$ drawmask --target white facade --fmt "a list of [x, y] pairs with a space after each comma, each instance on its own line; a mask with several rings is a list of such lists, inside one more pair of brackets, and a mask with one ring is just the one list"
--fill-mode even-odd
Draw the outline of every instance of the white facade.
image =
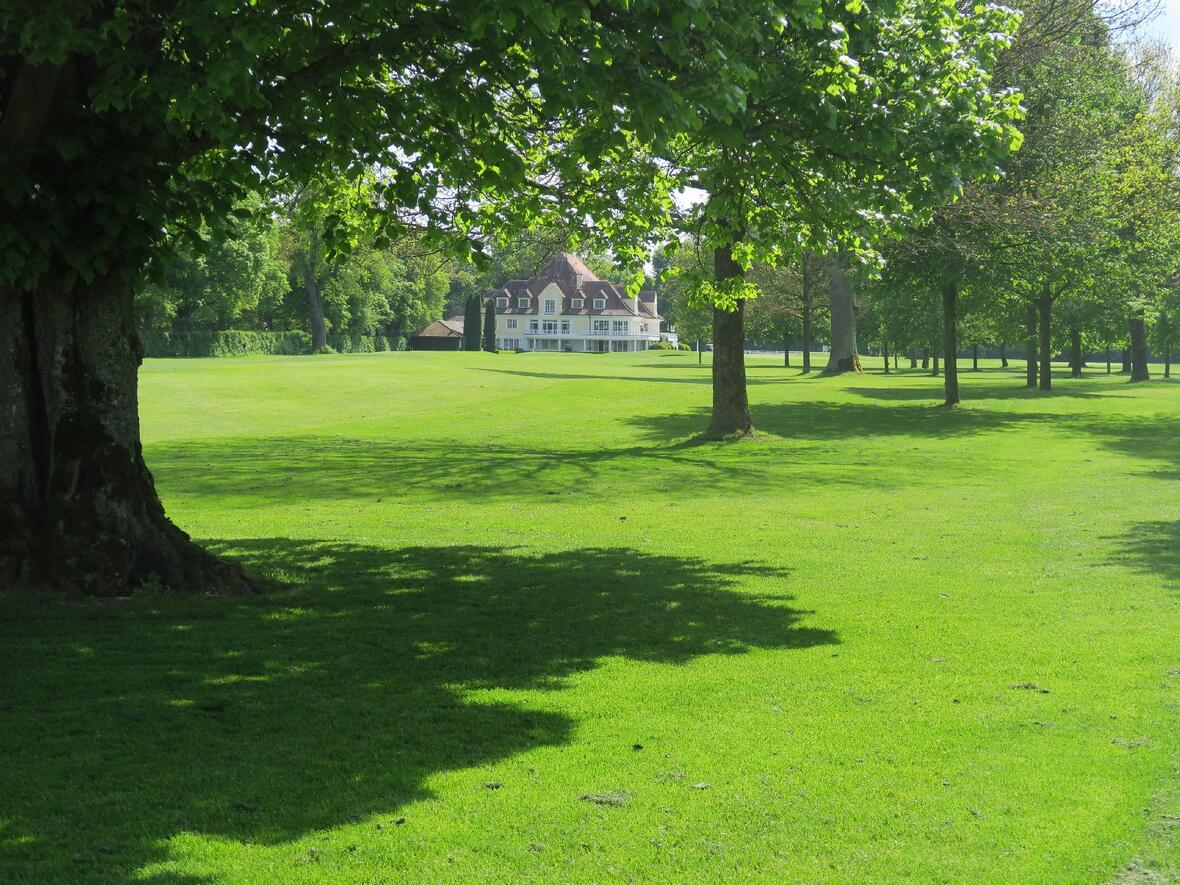
[[537, 296], [520, 299], [520, 304], [512, 304], [512, 296], [498, 293], [497, 310], [512, 308], [515, 312], [505, 315], [496, 313], [496, 338], [498, 348], [543, 351], [618, 352], [647, 350], [652, 343], [660, 340], [659, 319], [640, 309], [637, 299], [628, 299], [627, 311], [615, 310], [600, 314], [585, 312], [589, 310], [606, 310], [607, 298], [595, 299], [589, 291], [584, 298], [566, 296], [557, 284], [550, 282]]

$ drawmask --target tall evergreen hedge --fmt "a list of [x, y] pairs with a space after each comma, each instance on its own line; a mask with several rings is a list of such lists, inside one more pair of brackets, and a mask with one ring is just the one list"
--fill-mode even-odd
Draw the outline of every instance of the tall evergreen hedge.
[[472, 295], [467, 300], [465, 306], [463, 348], [471, 352], [480, 350], [482, 341], [481, 330], [482, 307], [480, 295]]
[[488, 299], [485, 304], [483, 322], [483, 350], [494, 353], [497, 349], [496, 342], [496, 324], [495, 303], [493, 299]]
[[[254, 355], [302, 355], [311, 353], [311, 336], [304, 331], [264, 332], [240, 330], [168, 332], [153, 331], [140, 332], [145, 357], [156, 358], [220, 357]], [[339, 353], [366, 353], [405, 349], [404, 339], [398, 338], [390, 339], [383, 336], [328, 335], [328, 345]]]

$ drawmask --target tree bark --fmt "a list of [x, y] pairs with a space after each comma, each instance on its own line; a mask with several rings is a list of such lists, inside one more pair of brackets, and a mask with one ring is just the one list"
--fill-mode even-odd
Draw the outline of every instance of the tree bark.
[[317, 353], [327, 345], [325, 317], [322, 298], [322, 279], [320, 275], [319, 234], [318, 230], [313, 229], [310, 234], [310, 240], [305, 273], [305, 289], [308, 297], [310, 321], [312, 337], [312, 352]]
[[1122, 356], [1122, 363], [1121, 374], [1130, 374], [1132, 369], [1131, 350], [1131, 344], [1129, 339], [1127, 346], [1123, 349]]
[[1111, 347], [1107, 346], [1105, 350], [1106, 364], [1106, 374], [1110, 375], [1112, 372]]
[[784, 349], [784, 368], [790, 368], [790, 337], [788, 332], [784, 331], [783, 339]]
[[1002, 368], [1008, 368], [1009, 364], [1006, 351], [1006, 344], [1002, 341], [999, 346], [999, 350]]
[[1040, 389], [1044, 391], [1050, 391], [1052, 386], [1051, 363], [1051, 317], [1053, 301], [1050, 286], [1045, 283], [1038, 300], [1040, 343]]
[[931, 376], [937, 377], [941, 374], [940, 365], [940, 352], [938, 346], [931, 347]]
[[811, 352], [813, 344], [812, 337], [812, 310], [811, 297], [805, 285], [804, 290], [803, 319], [802, 364], [802, 374], [809, 374], [812, 368], [811, 363]]
[[978, 344], [972, 344], [972, 370], [978, 372], [979, 370], [979, 349]]
[[239, 568], [207, 553], [167, 519], [142, 455], [138, 414], [137, 372], [142, 352], [134, 331], [132, 291], [125, 283], [103, 280], [91, 286], [29, 292], [0, 287], [0, 508], [0, 586], [16, 586], [119, 597], [144, 584], [165, 586], [182, 592], [246, 593], [252, 585]]
[[1171, 375], [1171, 347], [1170, 342], [1165, 342], [1163, 346], [1164, 356], [1164, 379], [1170, 379]]
[[1036, 305], [1029, 303], [1027, 311], [1026, 326], [1027, 330], [1026, 351], [1026, 387], [1031, 388], [1037, 387], [1037, 367], [1036, 356], [1038, 348], [1037, 312]]
[[954, 283], [944, 283], [942, 292], [943, 310], [943, 347], [945, 355], [944, 378], [944, 405], [948, 407], [957, 406], [960, 402], [957, 368], [957, 287]]
[[929, 369], [929, 348], [923, 348], [922, 351], [921, 368], [925, 370]]
[[888, 340], [884, 338], [882, 340], [882, 352], [883, 358], [884, 374], [890, 374], [890, 367], [889, 362], [890, 356], [888, 344]]
[[1077, 378], [1081, 377], [1082, 371], [1081, 332], [1077, 327], [1072, 327], [1070, 332], [1071, 350], [1070, 358], [1071, 368], [1071, 377]]
[[917, 349], [912, 347], [911, 348], [909, 354], [910, 364], [910, 368], [913, 369], [917, 367]]
[[1150, 374], [1148, 366], [1148, 353], [1146, 341], [1145, 323], [1143, 316], [1135, 316], [1130, 319], [1131, 347], [1131, 361], [1132, 365], [1131, 382], [1146, 381], [1150, 379]]
[[[714, 355], [712, 363], [713, 397], [712, 415], [707, 434], [715, 437], [736, 433], [747, 434], [753, 430], [748, 404], [744, 358], [744, 299], [738, 299], [734, 311], [713, 308], [713, 335]], [[718, 283], [744, 276], [742, 269], [732, 257], [731, 248], [725, 245], [714, 250], [714, 279]]]
[[831, 349], [828, 363], [824, 370], [827, 375], [847, 372], [863, 372], [857, 351], [855, 291], [851, 279], [845, 271], [838, 256], [830, 256], [827, 261], [829, 274], [829, 297], [832, 321]]

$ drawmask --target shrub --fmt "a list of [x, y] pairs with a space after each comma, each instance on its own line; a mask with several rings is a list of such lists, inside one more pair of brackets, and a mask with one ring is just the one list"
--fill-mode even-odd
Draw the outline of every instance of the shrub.
[[212, 332], [197, 331], [191, 332], [167, 332], [153, 331], [140, 333], [140, 339], [146, 357], [157, 358], [181, 358], [256, 355], [262, 354], [283, 355], [308, 354], [312, 348], [310, 334], [301, 331], [281, 332], [264, 332], [241, 330], [225, 330]]
[[650, 342], [648, 349], [651, 350], [672, 350], [676, 348], [669, 342], [661, 340], [662, 341]]

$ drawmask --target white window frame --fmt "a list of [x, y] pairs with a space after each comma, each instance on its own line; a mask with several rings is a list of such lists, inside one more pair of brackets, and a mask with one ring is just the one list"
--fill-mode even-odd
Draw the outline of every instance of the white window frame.
[[597, 334], [609, 333], [610, 329], [610, 322], [607, 320], [592, 320], [592, 331]]
[[534, 319], [529, 321], [529, 332], [536, 332], [538, 329], [538, 321]]
[[593, 301], [593, 308], [601, 310], [601, 309], [605, 309], [606, 303], [606, 298], [594, 298]]
[[517, 307], [527, 309], [530, 305], [532, 300], [528, 297], [517, 297]]
[[544, 320], [541, 325], [541, 330], [543, 334], [557, 334], [558, 328], [558, 323], [554, 320]]
[[570, 305], [571, 309], [582, 309], [584, 305], [584, 298], [571, 298]]
[[544, 314], [548, 316], [556, 315], [556, 301], [553, 299], [546, 299], [544, 305]]
[[568, 320], [562, 320], [560, 323], [561, 334], [569, 334], [571, 330], [571, 322]]
[[508, 318], [506, 321], [506, 328], [514, 330], [518, 328], [518, 322], [516, 318]]
[[496, 305], [498, 309], [508, 309], [511, 300], [507, 297], [498, 297], [496, 300]]
[[627, 321], [623, 320], [614, 320], [612, 324], [612, 332], [616, 334], [627, 334]]

